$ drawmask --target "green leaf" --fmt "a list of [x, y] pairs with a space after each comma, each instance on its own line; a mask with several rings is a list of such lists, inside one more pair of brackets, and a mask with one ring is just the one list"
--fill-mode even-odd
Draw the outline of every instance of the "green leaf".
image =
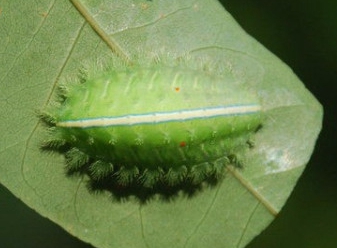
[[[29, 206], [58, 224], [77, 237], [98, 247], [243, 247], [273, 220], [284, 204], [296, 183], [311, 155], [322, 122], [322, 108], [289, 68], [244, 32], [217, 1], [167, 1], [163, 0], [143, 1], [109, 1], [85, 0], [63, 1], [29, 0], [25, 1], [6, 1], [0, 5], [0, 114], [2, 121], [0, 125], [1, 140], [0, 145], [0, 182]], [[142, 56], [149, 53], [159, 53], [209, 57], [220, 66], [232, 71], [236, 78], [258, 91], [266, 117], [263, 127], [254, 140], [254, 149], [244, 154], [245, 161], [243, 170], [228, 169], [224, 180], [213, 187], [206, 187], [190, 197], [182, 193], [168, 200], [156, 196], [144, 204], [139, 203], [136, 197], [120, 200], [107, 191], [96, 194], [88, 190], [86, 177], [66, 177], [64, 167], [64, 157], [60, 154], [42, 152], [39, 148], [45, 136], [45, 130], [36, 113], [49, 103], [59, 81], [76, 76], [82, 65], [88, 61], [99, 62], [116, 55], [118, 60], [128, 61], [134, 55]]]

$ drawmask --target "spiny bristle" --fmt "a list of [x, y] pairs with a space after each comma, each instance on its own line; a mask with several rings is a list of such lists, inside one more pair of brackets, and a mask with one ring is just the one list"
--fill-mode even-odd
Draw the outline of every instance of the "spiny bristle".
[[202, 182], [209, 174], [210, 176], [210, 174], [212, 170], [212, 165], [208, 163], [204, 163], [202, 164], [193, 166], [191, 169], [190, 175], [190, 179], [193, 184], [198, 184]]
[[141, 183], [142, 183], [144, 187], [150, 188], [154, 185], [162, 180], [164, 173], [162, 169], [160, 168], [156, 168], [158, 169], [148, 169], [143, 172], [141, 178]]
[[48, 130], [49, 134], [47, 138], [43, 143], [42, 145], [42, 149], [53, 150], [58, 150], [68, 144], [67, 143], [67, 142], [63, 137], [62, 133], [54, 127], [50, 127]]
[[180, 168], [174, 169], [172, 168], [167, 172], [165, 176], [165, 180], [168, 184], [169, 185], [174, 185], [179, 183], [183, 181], [186, 176], [187, 176], [188, 170], [186, 166], [181, 166]]
[[89, 159], [89, 156], [83, 152], [76, 148], [73, 148], [68, 151], [65, 153], [66, 162], [68, 169], [72, 171], [75, 170], [79, 169], [83, 166], [88, 163]]
[[115, 174], [116, 177], [118, 181], [121, 185], [128, 185], [133, 183], [139, 176], [139, 170], [137, 167], [129, 168], [121, 167]]
[[237, 155], [233, 154], [229, 154], [227, 157], [229, 161], [228, 165], [229, 164], [230, 164], [234, 166], [235, 167], [240, 168], [244, 167], [242, 165], [242, 161]]
[[223, 159], [219, 159], [221, 160], [214, 161], [213, 164], [213, 170], [212, 175], [213, 175], [217, 178], [221, 178], [222, 176], [223, 174], [224, 176], [225, 169], [228, 164], [225, 164], [223, 161]]
[[61, 148], [67, 144], [65, 140], [64, 139], [60, 139], [58, 140], [54, 138], [52, 138], [52, 139], [44, 141], [44, 142], [41, 147], [42, 149], [53, 150], [57, 150]]
[[40, 112], [40, 110], [37, 114], [40, 119], [47, 125], [50, 126], [54, 126], [56, 122], [55, 118], [51, 113], [47, 112]]
[[98, 160], [90, 165], [89, 168], [89, 174], [93, 180], [97, 180], [98, 181], [104, 178], [106, 178], [113, 173], [114, 168], [112, 164], [104, 161]]

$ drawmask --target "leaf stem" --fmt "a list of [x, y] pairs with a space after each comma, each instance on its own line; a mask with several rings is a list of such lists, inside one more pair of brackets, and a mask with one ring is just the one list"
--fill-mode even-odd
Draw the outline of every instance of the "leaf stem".
[[265, 198], [253, 187], [253, 185], [248, 182], [236, 169], [229, 166], [227, 166], [227, 170], [246, 188], [258, 201], [264, 205], [269, 212], [274, 216], [277, 216], [278, 214], [278, 210]]
[[92, 16], [91, 14], [86, 7], [82, 4], [80, 0], [71, 0], [72, 3], [75, 7], [87, 21], [89, 24], [93, 29], [102, 39], [110, 48], [110, 49], [120, 57], [127, 63], [131, 63], [130, 59], [123, 50], [118, 44], [119, 43], [106, 33]]

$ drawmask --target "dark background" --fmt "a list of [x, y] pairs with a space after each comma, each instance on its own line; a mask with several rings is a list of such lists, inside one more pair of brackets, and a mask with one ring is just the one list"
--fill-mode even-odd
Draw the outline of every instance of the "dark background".
[[[325, 114], [323, 127], [323, 131], [319, 137], [315, 151], [303, 175], [299, 181], [287, 203], [277, 218], [261, 235], [255, 238], [248, 248], [337, 248], [337, 193], [336, 136], [337, 123], [336, 119], [337, 71], [337, 1], [333, 0], [310, 1], [306, 0], [285, 0], [281, 1], [259, 0], [221, 0], [224, 6], [242, 26], [245, 30], [292, 68], [310, 91], [314, 94], [324, 107]], [[7, 248], [91, 248], [91, 246], [83, 243], [70, 235], [58, 226], [27, 207], [2, 186], [0, 186], [0, 247]]]

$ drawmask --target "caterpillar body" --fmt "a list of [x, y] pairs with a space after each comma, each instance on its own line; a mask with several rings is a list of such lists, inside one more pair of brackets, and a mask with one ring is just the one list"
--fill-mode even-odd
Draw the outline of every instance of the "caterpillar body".
[[110, 178], [122, 184], [130, 184], [136, 180], [146, 186], [152, 186], [159, 182], [163, 182], [173, 185], [188, 179], [199, 183], [210, 175], [220, 176], [227, 163], [234, 163], [237, 149], [246, 145], [249, 138], [261, 124], [261, 106], [256, 95], [244, 87], [239, 85], [231, 77], [215, 76], [202, 70], [198, 71], [186, 67], [158, 65], [152, 67], [133, 66], [122, 70], [107, 70], [90, 77], [82, 83], [65, 86], [61, 103], [49, 112], [49, 122], [52, 126], [50, 139], [45, 143], [53, 147], [67, 146], [66, 157], [68, 169], [86, 169], [90, 177], [94, 180]]

